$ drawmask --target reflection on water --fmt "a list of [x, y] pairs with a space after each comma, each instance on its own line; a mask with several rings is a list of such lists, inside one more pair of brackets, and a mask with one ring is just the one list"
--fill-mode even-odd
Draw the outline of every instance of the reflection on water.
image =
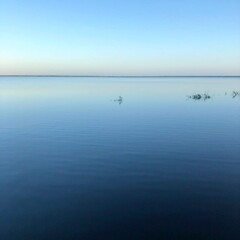
[[[238, 239], [240, 235], [239, 227], [240, 217], [240, 100], [239, 96], [240, 78], [56, 78], [13, 78], [0, 77], [0, 239], [16, 240], [29, 239], [85, 239], [89, 240], [112, 239]], [[207, 93], [210, 97], [206, 101], [190, 99], [185, 96]]]

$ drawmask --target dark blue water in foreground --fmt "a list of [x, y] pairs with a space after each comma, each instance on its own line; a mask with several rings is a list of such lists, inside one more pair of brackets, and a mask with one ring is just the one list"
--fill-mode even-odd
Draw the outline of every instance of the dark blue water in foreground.
[[[233, 97], [232, 92], [240, 89], [240, 78], [93, 78], [14, 78], [0, 77], [0, 239], [9, 240], [52, 240], [79, 239], [83, 240], [174, 239], [194, 240], [203, 239], [240, 239], [240, 96]], [[205, 101], [187, 98], [187, 95], [207, 92], [212, 96]], [[120, 95], [124, 98], [122, 103], [112, 101]]]

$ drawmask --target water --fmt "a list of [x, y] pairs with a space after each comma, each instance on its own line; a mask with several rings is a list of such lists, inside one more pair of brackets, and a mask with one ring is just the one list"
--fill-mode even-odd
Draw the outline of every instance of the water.
[[[97, 240], [158, 239], [240, 239], [240, 96], [233, 98], [232, 91], [240, 91], [240, 78], [48, 78], [0, 77], [0, 239], [16, 240], [37, 239], [56, 239], [60, 240], [71, 239]], [[212, 98], [205, 100], [194, 100], [186, 96], [207, 92]], [[120, 96], [124, 97], [122, 102], [113, 101]]]

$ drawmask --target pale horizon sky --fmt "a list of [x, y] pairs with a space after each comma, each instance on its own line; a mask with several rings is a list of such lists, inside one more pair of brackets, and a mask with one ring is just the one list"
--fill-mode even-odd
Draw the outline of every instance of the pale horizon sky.
[[240, 0], [203, 0], [199, 1], [181, 0], [120, 0], [40, 0], [0, 0], [0, 75], [154, 75], [225, 75], [240, 76]]

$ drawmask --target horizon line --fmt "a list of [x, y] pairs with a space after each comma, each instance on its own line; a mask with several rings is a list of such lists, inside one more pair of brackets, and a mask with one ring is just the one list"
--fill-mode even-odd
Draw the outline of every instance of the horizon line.
[[71, 75], [65, 74], [67, 75], [59, 74], [61, 75], [55, 74], [14, 74], [2, 74], [4, 75], [0, 75], [0, 77], [98, 77], [125, 78], [151, 78], [176, 77], [240, 77], [240, 75]]

